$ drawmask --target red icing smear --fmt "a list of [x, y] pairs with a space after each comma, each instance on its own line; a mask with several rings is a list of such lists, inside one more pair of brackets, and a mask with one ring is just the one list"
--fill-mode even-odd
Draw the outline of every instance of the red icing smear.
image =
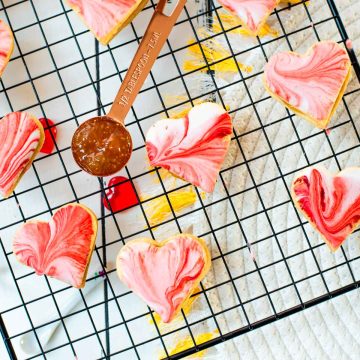
[[[54, 151], [55, 144], [53, 138], [55, 139], [56, 141], [57, 133], [57, 128], [53, 125], [55, 125], [53, 121], [49, 119], [41, 118], [39, 120], [44, 128], [45, 130], [45, 140], [43, 146], [40, 151], [41, 153], [50, 154]], [[53, 137], [52, 139], [51, 133]]]
[[[332, 187], [326, 186], [325, 180], [322, 174], [317, 169], [313, 169], [309, 178], [305, 175], [295, 180], [293, 187], [294, 192], [297, 198], [296, 200], [301, 209], [306, 215], [310, 221], [323, 236], [332, 250], [336, 250], [346, 239], [353, 231], [360, 219], [360, 194], [354, 194], [351, 204], [344, 209], [345, 200], [350, 190], [344, 180], [340, 176], [331, 178]], [[339, 219], [339, 213], [344, 214]]]
[[135, 205], [139, 203], [135, 190], [130, 180], [125, 177], [119, 176], [110, 179], [108, 186], [109, 188], [106, 192], [106, 197], [103, 198], [103, 203], [106, 208], [111, 211], [116, 212], [121, 211]]

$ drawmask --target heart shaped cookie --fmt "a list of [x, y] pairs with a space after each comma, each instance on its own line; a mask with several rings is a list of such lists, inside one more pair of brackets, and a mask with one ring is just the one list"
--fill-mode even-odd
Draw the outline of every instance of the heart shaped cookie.
[[3, 22], [5, 21], [0, 20], [0, 77], [3, 73], [6, 67], [12, 54], [14, 46], [14, 41], [13, 34], [11, 30], [8, 25]]
[[260, 30], [265, 23], [269, 16], [274, 10], [280, 1], [281, 0], [219, 0], [220, 4], [227, 9], [238, 16], [242, 24], [251, 34], [255, 36], [259, 34]]
[[311, 122], [315, 126], [323, 129], [326, 128], [343, 95], [350, 78], [350, 74], [351, 62], [347, 53], [342, 47], [335, 42], [329, 41], [315, 43], [305, 55], [301, 55], [291, 52], [284, 52], [274, 55], [265, 66], [264, 77], [264, 82], [266, 90], [275, 98], [295, 113]]
[[6, 115], [0, 122], [0, 192], [3, 197], [8, 197], [12, 192], [24, 174], [28, 169], [43, 145], [44, 139], [44, 131], [42, 125], [35, 117], [23, 112], [17, 112]]
[[146, 148], [151, 166], [159, 166], [168, 170], [176, 176], [185, 180], [202, 189], [206, 192], [213, 192], [217, 177], [228, 150], [230, 142], [230, 136], [232, 132], [232, 124], [230, 116], [223, 108], [216, 104], [207, 102], [196, 106], [191, 109], [186, 117], [178, 119], [166, 119], [158, 121], [151, 127], [146, 136]]
[[181, 309], [182, 305], [186, 302], [200, 282], [205, 276], [210, 269], [211, 259], [207, 246], [203, 240], [192, 235], [186, 234], [179, 234], [168, 239], [160, 243], [149, 239], [143, 238], [128, 242], [120, 251], [117, 257], [117, 271], [120, 278], [131, 290], [139, 296], [151, 307], [158, 313], [163, 322], [167, 323], [174, 319]]
[[21, 226], [16, 233], [13, 242], [13, 252], [19, 262], [34, 269], [37, 275], [46, 275], [55, 278], [76, 288], [80, 288], [84, 287], [89, 264], [95, 245], [97, 230], [97, 219], [95, 215], [91, 210], [84, 206], [79, 204], [69, 204], [62, 207], [57, 211], [49, 222], [41, 221], [30, 221]]
[[334, 176], [324, 169], [320, 167], [310, 167], [297, 175], [292, 184], [292, 197], [295, 204], [303, 213], [316, 230], [320, 233], [328, 245], [333, 251], [337, 250], [346, 239], [355, 229], [360, 224], [360, 168], [349, 168], [342, 171]]
[[103, 45], [107, 45], [124, 27], [130, 23], [146, 4], [149, 0], [66, 0], [67, 4], [78, 14], [85, 24], [95, 36]]

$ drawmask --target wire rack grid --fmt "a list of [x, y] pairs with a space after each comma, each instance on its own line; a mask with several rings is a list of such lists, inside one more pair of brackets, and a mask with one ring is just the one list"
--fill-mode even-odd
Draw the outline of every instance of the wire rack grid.
[[[264, 63], [275, 48], [290, 50], [306, 49], [312, 42], [329, 37], [323, 28], [332, 29], [331, 38], [343, 44], [348, 37], [333, 0], [317, 2], [322, 11], [315, 14], [305, 1], [282, 5], [269, 18], [278, 28], [278, 36], [253, 39], [239, 50], [234, 44], [233, 34], [241, 25], [229, 27], [222, 22], [220, 6], [214, 2], [187, 4], [125, 123], [135, 141], [132, 159], [122, 174], [130, 179], [140, 203], [120, 212], [108, 211], [105, 206], [108, 179], [91, 178], [79, 170], [72, 160], [70, 146], [71, 134], [81, 122], [94, 115], [105, 114], [134, 54], [155, 5], [152, 1], [133, 22], [107, 47], [100, 46], [78, 20], [75, 14], [60, 1], [45, 2], [38, 0], [8, 1], [0, 0], [0, 15], [11, 27], [15, 36], [15, 52], [1, 81], [0, 100], [3, 114], [17, 110], [28, 111], [42, 117], [55, 119], [59, 134], [53, 155], [39, 156], [11, 198], [0, 200], [1, 275], [4, 279], [0, 305], [0, 330], [11, 359], [122, 359], [179, 358], [207, 349], [262, 326], [357, 288], [360, 281], [360, 249], [352, 238], [334, 255], [330, 254], [292, 204], [288, 185], [296, 171], [317, 163], [330, 164], [335, 170], [342, 168], [355, 157], [360, 146], [356, 103], [359, 93], [360, 68], [354, 52], [350, 51], [355, 76], [343, 99], [340, 114], [328, 131], [312, 129], [290, 112], [281, 108], [281, 116], [269, 115], [270, 96], [257, 93]], [[224, 164], [214, 196], [205, 197], [195, 188], [197, 200], [193, 208], [180, 212], [175, 210], [170, 200], [171, 194], [190, 186], [182, 181], [173, 188], [158, 169], [149, 169], [145, 163], [144, 133], [155, 120], [202, 100], [213, 99], [225, 106], [240, 88], [242, 100], [229, 107], [234, 119], [234, 131], [230, 152], [236, 152], [236, 159]], [[165, 326], [158, 321], [152, 311], [118, 281], [113, 264], [117, 252], [126, 241], [141, 236], [157, 238], [186, 230], [189, 226], [209, 243], [212, 254], [213, 272], [194, 295], [194, 312], [183, 312], [173, 325]], [[11, 250], [11, 237], [19, 224], [34, 218], [48, 219], [56, 209], [69, 202], [81, 202], [95, 210], [101, 225], [87, 286], [105, 277], [100, 289], [88, 296], [46, 277], [39, 278], [31, 271], [17, 264]], [[151, 223], [146, 206], [159, 197], [165, 197], [171, 210], [171, 217], [156, 224]], [[204, 65], [192, 71], [184, 71], [182, 63], [190, 47], [199, 46]], [[206, 42], [220, 39], [228, 50], [228, 56], [210, 61], [204, 50]], [[235, 62], [236, 73], [225, 81], [218, 78], [214, 66], [229, 59]], [[278, 156], [286, 150], [292, 152], [296, 146], [302, 159], [294, 169], [282, 162]], [[34, 334], [37, 350], [31, 357], [22, 352], [19, 341], [26, 334]], [[250, 73], [243, 71], [237, 60], [245, 59], [250, 58], [264, 61]], [[54, 324], [59, 326], [50, 344], [44, 344], [40, 331]], [[270, 184], [279, 187], [283, 198], [269, 203], [266, 189]], [[269, 176], [259, 178], [258, 166], [266, 158], [272, 165]], [[76, 296], [80, 304], [70, 312], [64, 312], [64, 299]], [[279, 209], [285, 207], [293, 216], [282, 228], [279, 224]], [[173, 351], [174, 339], [190, 338], [188, 349]], [[311, 154], [313, 141], [327, 145], [327, 153]], [[249, 231], [249, 222], [256, 220], [269, 233]], [[246, 181], [235, 186], [228, 178], [237, 173], [245, 174]], [[144, 188], [154, 183], [154, 177], [157, 182], [151, 197], [141, 197]], [[263, 258], [260, 252], [270, 245], [275, 255]], [[172, 92], [183, 96], [169, 104], [166, 96]], [[286, 243], [293, 241], [303, 245], [290, 251]], [[200, 335], [212, 331], [214, 337], [202, 342]], [[301, 27], [295, 20], [285, 21], [289, 16], [302, 17]], [[194, 79], [204, 79], [207, 84], [193, 86]], [[204, 25], [209, 31], [205, 37], [197, 31]], [[281, 145], [276, 142], [274, 135], [284, 133]], [[337, 139], [346, 136], [346, 145], [338, 146]], [[219, 32], [211, 33], [214, 22], [220, 26]], [[280, 274], [276, 283], [272, 281], [273, 270]], [[53, 314], [49, 317], [40, 316], [44, 309]], [[249, 211], [249, 203], [255, 203], [255, 208]], [[298, 268], [310, 262], [301, 273]]]

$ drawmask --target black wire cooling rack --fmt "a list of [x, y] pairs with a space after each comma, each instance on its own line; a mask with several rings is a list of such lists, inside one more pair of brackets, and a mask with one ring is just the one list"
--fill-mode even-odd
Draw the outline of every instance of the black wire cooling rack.
[[[126, 233], [121, 219], [123, 212], [108, 212], [102, 204], [108, 188], [104, 179], [91, 179], [74, 166], [69, 145], [72, 132], [84, 120], [96, 114], [104, 114], [111, 101], [104, 90], [111, 88], [114, 95], [129, 63], [122, 60], [122, 54], [135, 51], [155, 5], [152, 1], [125, 31], [126, 36], [106, 47], [100, 46], [82, 25], [72, 11], [60, 1], [45, 2], [38, 0], [8, 1], [0, 0], [0, 15], [11, 27], [15, 35], [15, 52], [1, 83], [2, 115], [15, 110], [29, 111], [41, 117], [55, 119], [61, 138], [57, 139], [55, 153], [37, 158], [26, 180], [9, 199], [0, 200], [1, 257], [6, 268], [0, 270], [9, 276], [16, 300], [6, 304], [7, 293], [1, 295], [0, 310], [0, 330], [10, 357], [14, 359], [20, 358], [18, 343], [21, 336], [33, 332], [38, 344], [38, 352], [26, 358], [100, 359], [150, 359], [161, 355], [149, 353], [149, 346], [155, 344], [165, 357], [177, 359], [208, 348], [357, 288], [360, 282], [359, 274], [352, 269], [360, 257], [340, 248], [341, 259], [334, 265], [326, 267], [319, 263], [318, 250], [326, 247], [323, 243], [313, 240], [306, 221], [295, 211], [295, 224], [278, 231], [268, 213], [285, 204], [291, 205], [288, 180], [298, 169], [287, 171], [277, 160], [278, 152], [295, 145], [299, 146], [305, 159], [304, 167], [331, 159], [341, 168], [341, 156], [360, 147], [359, 132], [350, 102], [360, 91], [358, 83], [344, 94], [343, 103], [345, 117], [332, 123], [331, 132], [349, 126], [357, 143], [335, 152], [329, 131], [315, 130], [303, 137], [297, 130], [294, 115], [288, 111], [283, 118], [267, 120], [259, 109], [269, 100], [268, 96], [256, 100], [247, 82], [263, 73], [244, 73], [236, 61], [237, 76], [225, 85], [219, 85], [212, 65], [255, 51], [267, 61], [267, 46], [283, 41], [291, 51], [293, 36], [310, 31], [317, 40], [321, 40], [321, 26], [337, 28], [336, 40], [343, 44], [349, 37], [333, 0], [324, 1], [323, 17], [314, 19], [310, 8], [304, 0], [294, 4], [284, 4], [270, 16], [280, 25], [277, 37], [257, 38], [253, 45], [240, 52], [234, 50], [229, 34], [241, 26], [225, 29], [218, 14], [222, 7], [211, 1], [193, 11], [187, 5], [174, 30], [187, 26], [205, 61], [202, 68], [184, 72], [178, 56], [194, 44], [185, 43], [180, 45], [170, 38], [157, 63], [169, 58], [173, 65], [172, 76], [159, 80], [158, 73], [152, 72], [127, 120], [127, 125], [135, 140], [133, 160], [123, 174], [131, 180], [136, 191], [142, 179], [150, 175], [158, 177], [158, 193], [148, 200], [141, 199], [136, 207], [143, 219], [143, 225]], [[214, 99], [226, 107], [222, 92], [236, 83], [243, 85], [250, 102], [229, 111], [233, 114], [247, 109], [253, 113], [256, 124], [251, 130], [241, 133], [235, 129], [232, 143], [242, 155], [242, 161], [221, 171], [219, 180], [223, 196], [208, 203], [197, 189], [198, 207], [179, 214], [173, 208], [169, 198], [173, 192], [188, 186], [184, 183], [175, 189], [169, 189], [157, 168], [134, 171], [133, 167], [144, 159], [144, 124], [152, 122], [182, 105], [193, 105], [197, 100]], [[115, 270], [109, 268], [108, 262], [126, 240], [145, 235], [155, 238], [159, 225], [171, 225], [174, 233], [184, 231], [183, 219], [200, 212], [209, 231], [196, 234], [212, 242], [214, 250], [213, 260], [223, 264], [226, 281], [203, 284], [195, 296], [201, 297], [207, 310], [195, 318], [183, 311], [182, 321], [171, 329], [160, 327], [149, 307], [141, 307], [136, 315], [128, 315], [128, 308], [133, 306], [134, 297], [126, 288], [119, 289]], [[45, 277], [39, 278], [30, 270], [17, 267], [11, 249], [11, 235], [20, 224], [30, 219], [51, 215], [57, 208], [71, 201], [81, 202], [93, 208], [96, 203], [100, 232], [93, 260], [103, 273], [89, 274], [87, 285], [105, 276], [103, 289], [94, 301], [84, 296], [83, 291], [78, 291], [80, 306], [67, 315], [62, 314], [59, 302], [69, 296], [71, 289]], [[235, 256], [239, 263], [251, 255], [251, 244], [267, 243], [271, 238], [280, 253], [277, 259], [263, 265], [252, 256], [253, 270], [234, 276], [228, 256]], [[172, 217], [156, 225], [152, 225], [144, 208], [148, 202], [164, 195], [172, 211]], [[274, 160], [277, 176], [261, 184], [257, 182], [251, 162], [268, 155]], [[207, 40], [222, 37], [229, 48], [229, 57], [212, 62], [206, 57], [202, 46]], [[289, 122], [296, 140], [275, 149], [268, 135], [270, 127]], [[235, 197], [255, 190], [260, 208], [255, 214], [243, 217], [238, 215]], [[261, 133], [269, 150], [261, 155], [249, 157], [242, 144], [244, 137], [256, 132]], [[277, 180], [284, 186], [286, 199], [278, 204], [268, 206], [260, 187]], [[252, 185], [233, 194], [227, 185], [226, 173], [237, 170], [242, 166], [248, 175]], [[213, 303], [211, 291], [220, 289], [227, 284], [235, 291], [237, 303], [219, 310]], [[270, 228], [270, 235], [253, 239], [246, 232], [244, 223], [248, 218], [261, 216]], [[233, 214], [233, 221], [214, 226], [208, 209], [225, 200]], [[321, 135], [330, 148], [330, 155], [312, 161], [306, 150], [307, 142]], [[257, 275], [263, 290], [261, 294], [244, 299], [236, 281]], [[42, 345], [38, 330], [53, 323], [60, 323], [62, 337], [56, 344]], [[237, 244], [229, 251], [222, 249], [218, 233], [231, 227], [244, 238], [243, 244]], [[266, 269], [280, 264], [284, 265], [282, 271], [288, 275], [289, 281], [272, 289], [264, 273]], [[305, 254], [313, 260], [315, 271], [299, 278], [290, 263], [295, 258]], [[285, 236], [290, 242], [293, 230], [298, 230], [307, 248], [291, 254], [286, 253], [281, 238]], [[295, 9], [302, 9], [308, 20], [304, 27], [288, 29], [282, 19]], [[206, 86], [194, 96], [188, 86], [188, 78], [205, 71], [212, 86]], [[163, 98], [163, 86], [184, 88], [185, 99], [169, 106]], [[218, 320], [220, 316], [230, 314], [235, 310], [242, 313], [244, 324], [224, 329]], [[288, 288], [294, 290], [295, 302], [279, 310], [273, 295]], [[248, 313], [248, 305], [260, 300], [268, 301], [270, 313], [253, 318]], [[217, 334], [210, 340], [199, 342], [195, 332], [210, 320]], [[304, 298], [301, 288], [308, 285], [314, 278], [318, 278], [324, 291], [310, 298]], [[171, 351], [169, 337], [183, 338], [184, 334], [192, 339], [190, 345], [177, 353]], [[206, 18], [206, 27], [211, 28], [214, 20], [222, 30], [205, 38], [197, 33], [200, 20]], [[38, 322], [36, 313], [46, 306], [52, 306], [55, 317], [46, 322]], [[347, 280], [340, 286], [332, 286], [327, 275], [340, 269]], [[360, 81], [360, 68], [354, 52], [349, 50], [354, 72]], [[144, 318], [154, 331], [139, 339], [143, 324]], [[149, 109], [143, 105], [145, 96], [156, 100]], [[24, 281], [33, 283], [32, 291], [25, 290]], [[78, 344], [85, 344], [89, 351], [85, 356]], [[24, 40], [30, 33], [33, 41]]]

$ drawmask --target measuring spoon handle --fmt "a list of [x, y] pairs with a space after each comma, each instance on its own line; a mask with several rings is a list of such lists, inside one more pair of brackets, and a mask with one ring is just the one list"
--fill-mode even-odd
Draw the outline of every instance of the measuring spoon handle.
[[147, 29], [131, 64], [123, 81], [119, 91], [108, 115], [119, 122], [124, 123], [125, 118], [150, 71], [155, 61], [181, 12], [185, 5], [186, 0], [179, 0], [171, 15], [168, 16], [163, 13], [167, 0], [160, 0], [151, 19]]

